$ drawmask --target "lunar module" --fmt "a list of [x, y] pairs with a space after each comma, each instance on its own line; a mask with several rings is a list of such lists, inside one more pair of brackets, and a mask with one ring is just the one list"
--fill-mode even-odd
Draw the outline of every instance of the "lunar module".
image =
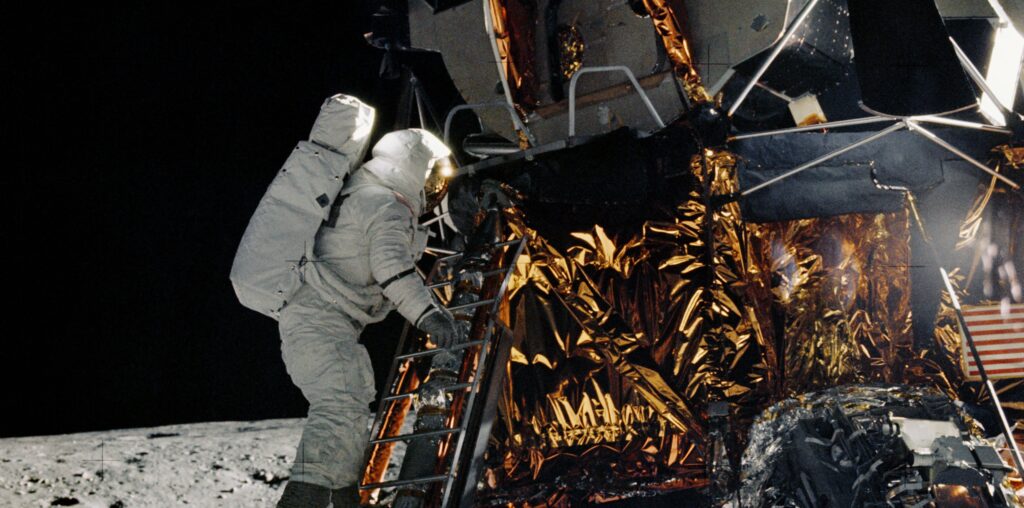
[[[1024, 297], [1019, 269], [1024, 266], [1024, 150], [1022, 75], [1024, 4], [1002, 0], [715, 0], [388, 0], [375, 4], [367, 41], [385, 52], [382, 75], [405, 84], [399, 116], [436, 132], [456, 151], [458, 177], [434, 212], [427, 283], [469, 331], [466, 341], [452, 349], [433, 349], [412, 329], [403, 337], [380, 399], [361, 487], [364, 502], [401, 506], [614, 506], [872, 507], [1023, 506], [1024, 482]], [[439, 56], [458, 96], [442, 97], [407, 62], [424, 55]]]

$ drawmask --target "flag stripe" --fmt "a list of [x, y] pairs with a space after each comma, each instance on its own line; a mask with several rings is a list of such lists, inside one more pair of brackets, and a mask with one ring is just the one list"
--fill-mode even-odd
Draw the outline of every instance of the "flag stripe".
[[981, 310], [964, 310], [964, 316], [971, 320], [975, 320], [979, 317], [985, 317], [995, 315], [1017, 315], [1024, 314], [1024, 308], [1013, 308], [1009, 310], [1003, 310], [996, 308], [991, 309]]
[[994, 337], [992, 338], [984, 338], [986, 339], [976, 338], [974, 340], [976, 347], [980, 347], [985, 346], [985, 347], [992, 346], [1012, 344], [1021, 344], [1021, 338], [998, 338]]
[[1024, 347], [1013, 347], [999, 346], [979, 347], [976, 346], [981, 357], [986, 358], [998, 355], [1010, 355], [1014, 354], [1019, 355], [1020, 358], [1024, 359]]
[[[1024, 374], [1024, 365], [1018, 366], [1013, 366], [997, 365], [995, 366], [985, 366], [986, 373], [990, 376], [1006, 376], [1006, 374], [1013, 373]], [[980, 371], [975, 367], [970, 367], [969, 369], [968, 375], [975, 377], [980, 377]]]
[[[1001, 314], [1005, 310], [998, 306], [989, 306], [969, 307], [964, 309], [964, 315], [986, 315]], [[1013, 304], [1006, 310], [1010, 313], [1024, 313], [1024, 304]]]
[[[994, 358], [994, 357], [1009, 356], [1013, 358], [1018, 358], [1024, 361], [1024, 353], [1020, 353], [1023, 350], [1021, 345], [1011, 345], [1009, 346], [1001, 346], [1001, 349], [989, 350], [978, 350], [979, 354], [983, 359]], [[965, 353], [971, 353], [968, 349]], [[970, 355], [966, 355], [970, 359]]]
[[968, 327], [971, 332], [972, 336], [994, 335], [998, 335], [1019, 336], [1024, 337], [1024, 333], [1011, 330], [1005, 327], [1001, 329], [997, 329], [983, 330], [976, 331], [969, 324]]
[[[986, 373], [991, 376], [996, 376], [1006, 374], [1013, 374], [1024, 375], [1024, 368], [1001, 368], [999, 369], [986, 369]], [[969, 370], [968, 376], [976, 377], [981, 374], [975, 367]]]
[[[985, 365], [1004, 364], [1011, 364], [1018, 365], [1022, 368], [1024, 368], [1024, 359], [1018, 358], [1003, 358], [997, 357], [993, 358], [989, 357], [983, 357], [983, 361]], [[976, 365], [976, 362], [973, 360], [969, 360], [967, 365]]]
[[1003, 334], [996, 334], [984, 335], [974, 338], [974, 342], [977, 344], [985, 343], [986, 344], [1003, 344], [1009, 340], [1010, 342], [1015, 344], [1023, 339], [1024, 339], [1024, 334], [1014, 333], [1007, 333]]
[[[1004, 358], [1005, 364], [997, 360], [990, 360], [986, 359], [985, 362], [986, 370], [991, 370], [995, 368], [1002, 369], [1024, 369], [1024, 363]], [[968, 366], [972, 370], [976, 370], [977, 366], [972, 363]]]
[[1024, 323], [1017, 325], [982, 325], [977, 327], [969, 323], [966, 325], [970, 327], [972, 332], [986, 332], [990, 330], [997, 330], [1008, 333], [1017, 333], [1024, 334]]
[[1024, 317], [1017, 318], [1017, 317], [1007, 319], [1005, 318], [996, 319], [974, 320], [966, 319], [967, 324], [970, 326], [1001, 325], [1005, 326], [1006, 325], [1016, 323], [1024, 323]]
[[978, 324], [967, 321], [967, 325], [971, 327], [971, 329], [984, 330], [995, 329], [1016, 330], [1024, 332], [1024, 319], [1020, 323], [1005, 323], [983, 324]]
[[963, 310], [966, 319], [978, 319], [1000, 317], [1012, 317], [1024, 315], [1024, 308], [1020, 308], [1018, 309], [1012, 309], [1004, 311], [999, 309], [987, 309], [982, 311], [974, 310]]
[[[1024, 305], [1016, 304], [1006, 307], [997, 304], [965, 308], [964, 319], [967, 329], [974, 340], [980, 362], [984, 365], [987, 374], [996, 377], [1024, 377]], [[978, 365], [965, 340], [962, 338], [962, 365], [968, 377], [977, 378], [980, 374]]]
[[1018, 341], [1012, 340], [1005, 344], [994, 344], [975, 342], [974, 346], [978, 351], [980, 353], [991, 354], [998, 351], [1011, 350], [1024, 351], [1024, 349], [1017, 349], [1024, 346]]
[[[993, 360], [1010, 360], [1016, 362], [1020, 362], [1024, 365], [1024, 354], [1017, 353], [987, 352], [983, 353], [979, 352], [979, 353], [986, 365]], [[967, 355], [967, 361], [974, 362], [973, 356]]]

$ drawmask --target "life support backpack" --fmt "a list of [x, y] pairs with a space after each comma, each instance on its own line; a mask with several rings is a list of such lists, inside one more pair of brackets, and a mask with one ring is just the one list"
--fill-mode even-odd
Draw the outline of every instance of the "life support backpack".
[[323, 222], [328, 219], [333, 204], [344, 184], [346, 176], [359, 165], [365, 154], [374, 120], [375, 110], [354, 97], [338, 94], [325, 101], [312, 129], [309, 141], [300, 141], [269, 186], [247, 226], [234, 259], [229, 278], [242, 305], [276, 319], [281, 309], [303, 282], [302, 270], [311, 257], [316, 233]]

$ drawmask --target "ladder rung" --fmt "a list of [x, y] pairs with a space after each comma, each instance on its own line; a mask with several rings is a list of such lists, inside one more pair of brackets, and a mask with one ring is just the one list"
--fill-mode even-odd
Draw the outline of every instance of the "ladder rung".
[[[387, 396], [382, 399], [382, 402], [386, 402], [415, 396], [418, 392], [411, 392], [407, 393], [399, 394]], [[448, 392], [462, 390], [473, 386], [473, 383], [458, 383], [444, 388], [443, 391]]]
[[446, 255], [451, 256], [449, 255], [462, 254], [457, 251], [447, 249], [432, 247], [427, 247], [424, 249], [426, 253], [436, 255]]
[[447, 475], [437, 475], [426, 477], [409, 479], [388, 481], [384, 482], [361, 485], [359, 489], [366, 490], [384, 488], [396, 487], [421, 483], [432, 483], [446, 480], [450, 477]]
[[476, 302], [453, 306], [455, 307], [447, 307], [447, 310], [452, 311], [457, 311], [461, 310], [470, 309], [487, 305], [494, 302], [494, 299], [484, 299]]
[[465, 254], [462, 252], [459, 252], [439, 258], [435, 262], [435, 264], [442, 264], [445, 262], [456, 259], [460, 258]]
[[[430, 289], [434, 289], [454, 284], [459, 281], [453, 280], [450, 280], [442, 282], [436, 283], [426, 286]], [[483, 277], [490, 277], [503, 274], [507, 272], [507, 269], [498, 269], [482, 273]]]
[[[438, 263], [462, 257], [464, 254], [464, 252], [457, 252], [437, 259], [435, 263]], [[520, 239], [511, 240], [494, 244], [494, 248], [498, 248], [515, 244], [516, 244], [523, 240]], [[432, 249], [439, 253], [444, 249]]]
[[370, 441], [371, 444], [375, 444], [410, 440], [414, 439], [437, 436], [441, 436], [461, 432], [461, 428], [449, 428], [437, 430], [429, 431], [376, 439]]
[[438, 348], [418, 351], [411, 353], [402, 354], [395, 357], [396, 360], [401, 360], [438, 354], [443, 351], [449, 351], [451, 352], [475, 346], [484, 344], [484, 340], [480, 340], [476, 341], [472, 341], [455, 345], [448, 349]]

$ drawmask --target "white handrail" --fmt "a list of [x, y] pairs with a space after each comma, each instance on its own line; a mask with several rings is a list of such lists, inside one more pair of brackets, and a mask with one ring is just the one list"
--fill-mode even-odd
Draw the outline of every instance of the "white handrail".
[[598, 66], [594, 67], [584, 67], [579, 69], [572, 77], [570, 82], [569, 99], [569, 137], [575, 136], [575, 109], [576, 85], [579, 77], [584, 74], [588, 73], [603, 72], [621, 72], [625, 73], [659, 127], [663, 128], [666, 126], [638, 81], [630, 69], [624, 66]]
[[537, 143], [532, 133], [529, 129], [522, 121], [514, 109], [510, 104], [503, 102], [492, 102], [490, 103], [480, 103], [459, 105], [452, 108], [447, 114], [444, 127], [443, 140], [446, 145], [449, 145], [450, 126], [455, 114], [464, 110], [473, 110], [485, 108], [503, 108], [508, 111], [516, 129], [523, 131], [532, 146]]

